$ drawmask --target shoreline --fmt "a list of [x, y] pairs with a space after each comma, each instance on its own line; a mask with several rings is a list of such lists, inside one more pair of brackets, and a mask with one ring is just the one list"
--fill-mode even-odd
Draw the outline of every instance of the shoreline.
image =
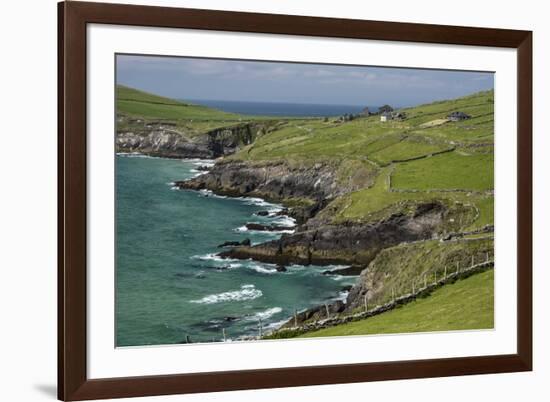
[[[280, 234], [277, 239], [279, 239], [286, 234], [294, 234], [298, 225], [295, 218], [288, 214], [278, 214], [282, 211], [289, 209], [281, 202], [274, 202], [263, 197], [255, 196], [246, 196], [240, 195], [236, 197], [234, 192], [229, 191], [221, 193], [213, 190], [205, 189], [198, 190], [178, 187], [176, 183], [192, 180], [192, 178], [174, 183], [174, 189], [179, 190], [195, 192], [210, 195], [202, 195], [225, 199], [229, 199], [241, 201], [258, 201], [258, 203], [251, 205], [261, 206], [265, 206], [267, 210], [276, 209], [272, 215], [276, 219], [287, 219], [293, 221], [293, 226], [288, 226], [289, 230], [278, 231], [260, 230], [251, 230], [247, 229], [242, 233], [251, 232]], [[306, 267], [314, 265], [327, 269], [318, 273], [328, 278], [337, 278], [352, 277], [359, 278], [357, 267], [327, 262], [328, 263], [312, 264], [276, 264], [284, 267], [284, 272], [287, 266], [302, 266]], [[339, 304], [345, 304], [349, 291], [341, 289], [334, 297], [327, 299], [327, 302], [297, 311], [298, 314], [302, 314], [308, 311], [314, 311], [325, 308], [328, 306], [339, 306]], [[284, 319], [272, 323], [268, 323], [265, 329], [267, 335], [279, 331], [293, 319], [293, 316], [288, 316]], [[225, 260], [233, 258], [230, 257], [223, 254], [239, 246], [227, 246], [225, 251], [214, 252], [213, 255]], [[240, 335], [236, 340], [263, 340], [256, 336], [246, 335]], [[250, 258], [242, 260], [250, 260], [261, 263], [266, 263], [260, 259]], [[194, 160], [199, 161], [202, 159], [194, 158], [179, 158], [183, 160]], [[195, 177], [208, 173], [208, 170], [201, 171]], [[235, 230], [255, 222], [247, 222]], [[255, 244], [258, 245], [272, 241], [270, 240]], [[274, 308], [277, 306], [272, 306], [269, 308]]]

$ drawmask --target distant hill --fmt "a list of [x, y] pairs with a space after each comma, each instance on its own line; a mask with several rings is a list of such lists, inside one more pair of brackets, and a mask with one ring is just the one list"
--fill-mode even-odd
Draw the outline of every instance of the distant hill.
[[232, 113], [228, 113], [215, 109], [160, 96], [125, 86], [121, 85], [117, 85], [116, 89], [117, 113], [139, 117], [159, 119], [178, 120], [239, 120], [242, 116]]

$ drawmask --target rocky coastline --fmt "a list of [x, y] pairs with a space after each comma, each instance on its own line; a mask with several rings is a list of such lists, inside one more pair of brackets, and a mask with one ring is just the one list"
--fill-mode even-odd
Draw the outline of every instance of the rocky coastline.
[[[441, 202], [423, 202], [408, 210], [394, 213], [380, 220], [369, 222], [332, 222], [321, 212], [331, 200], [338, 196], [354, 190], [353, 186], [340, 183], [335, 166], [329, 164], [317, 163], [312, 166], [292, 166], [285, 162], [248, 162], [221, 159], [205, 173], [192, 179], [174, 183], [179, 189], [209, 190], [219, 195], [260, 197], [272, 202], [279, 202], [286, 206], [288, 215], [296, 219], [298, 224], [292, 233], [285, 233], [278, 239], [255, 245], [234, 244], [221, 251], [218, 255], [225, 258], [240, 259], [251, 259], [284, 267], [291, 264], [310, 265], [345, 265], [349, 267], [338, 272], [326, 271], [327, 275], [358, 275], [363, 273], [381, 250], [401, 244], [440, 238], [446, 233], [446, 223], [451, 212], [449, 206]], [[299, 322], [324, 315], [327, 308], [331, 314], [343, 312], [347, 305], [357, 305], [363, 296], [363, 283], [357, 283], [349, 292], [346, 302], [339, 300], [309, 310], [299, 316]], [[282, 229], [263, 225], [264, 227], [251, 227], [252, 230], [271, 230]]]
[[131, 125], [118, 129], [116, 139], [116, 152], [138, 152], [145, 155], [169, 158], [189, 158], [212, 159], [233, 154], [241, 147], [252, 143], [258, 135], [262, 135], [269, 130], [272, 124], [271, 122], [253, 123], [241, 123], [219, 128], [213, 129], [197, 136], [167, 122], [151, 122], [147, 123], [141, 120], [129, 120]]
[[[347, 293], [347, 301], [338, 300], [308, 310], [292, 318], [300, 323], [329, 314], [338, 314], [363, 303], [366, 287], [371, 285], [365, 278], [369, 265], [381, 251], [397, 245], [436, 239], [444, 239], [450, 236], [447, 223], [454, 207], [438, 201], [420, 202], [406, 208], [400, 208], [381, 218], [365, 222], [357, 221], [333, 222], [328, 206], [333, 199], [369, 185], [372, 178], [367, 174], [361, 182], [343, 180], [339, 171], [341, 167], [332, 162], [291, 163], [284, 160], [249, 161], [230, 158], [236, 151], [250, 144], [269, 127], [264, 124], [247, 123], [226, 128], [213, 130], [191, 139], [169, 127], [157, 126], [144, 132], [118, 132], [116, 146], [118, 152], [138, 152], [146, 155], [173, 158], [190, 158], [213, 159], [216, 163], [212, 166], [198, 166], [200, 174], [189, 180], [175, 182], [174, 186], [180, 189], [200, 191], [211, 191], [215, 194], [236, 197], [258, 197], [270, 202], [279, 203], [286, 207], [276, 216], [290, 216], [297, 224], [292, 227], [276, 224], [249, 222], [245, 224], [246, 230], [282, 232], [281, 238], [254, 245], [249, 242], [226, 242], [220, 245], [219, 257], [235, 259], [251, 259], [262, 262], [276, 264], [279, 272], [284, 272], [289, 264], [311, 265], [346, 265], [345, 269], [324, 271], [324, 275], [359, 275], [358, 282]], [[257, 216], [271, 216], [269, 211], [258, 211]]]

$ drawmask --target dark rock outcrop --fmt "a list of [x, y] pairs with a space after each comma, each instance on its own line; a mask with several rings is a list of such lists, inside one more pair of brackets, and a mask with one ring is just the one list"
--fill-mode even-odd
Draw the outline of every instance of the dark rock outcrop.
[[280, 264], [276, 266], [277, 273], [278, 272], [287, 272], [287, 268], [283, 265], [280, 265]]
[[250, 162], [231, 160], [219, 160], [207, 173], [189, 180], [176, 182], [175, 185], [182, 189], [202, 190], [207, 189], [219, 194], [234, 196], [251, 196], [264, 198], [269, 201], [278, 202], [289, 200], [295, 201], [289, 211], [280, 211], [280, 215], [288, 214], [296, 219], [298, 223], [303, 223], [315, 215], [329, 203], [331, 199], [359, 188], [366, 183], [344, 183], [338, 176], [338, 165], [326, 163], [315, 163], [292, 165], [284, 161], [272, 161]]
[[240, 242], [238, 241], [227, 241], [219, 245], [218, 244], [218, 248], [228, 247], [241, 246], [249, 246], [252, 244], [251, 243], [250, 239], [244, 239], [244, 240]]
[[433, 202], [428, 204], [421, 204], [410, 214], [401, 213], [392, 215], [388, 218], [378, 222], [365, 224], [359, 223], [336, 224], [323, 225], [311, 230], [296, 231], [296, 233], [283, 235], [280, 239], [249, 247], [237, 247], [219, 254], [224, 257], [243, 259], [251, 258], [257, 260], [270, 263], [287, 264], [293, 263], [300, 264], [346, 264], [365, 267], [376, 255], [381, 249], [402, 243], [433, 238], [444, 223], [445, 205]]
[[198, 136], [191, 136], [184, 132], [178, 130], [168, 123], [159, 124], [146, 124], [138, 129], [117, 132], [116, 141], [117, 152], [137, 152], [153, 156], [159, 156], [171, 158], [202, 158], [209, 159], [232, 154], [240, 148], [253, 142], [257, 136], [265, 132], [271, 124], [269, 121], [260, 123], [244, 123], [215, 129]]
[[282, 161], [275, 161], [251, 163], [239, 161], [219, 161], [208, 173], [190, 180], [176, 183], [179, 187], [196, 190], [208, 189], [218, 193], [238, 196], [255, 195], [275, 200], [282, 200], [288, 198], [306, 198], [312, 200], [330, 199], [347, 191], [337, 183], [335, 168], [327, 164], [320, 163], [310, 166], [301, 166], [293, 167]]
[[283, 231], [292, 230], [292, 227], [285, 226], [279, 225], [268, 225], [257, 223], [246, 223], [245, 226], [248, 230], [255, 231]]

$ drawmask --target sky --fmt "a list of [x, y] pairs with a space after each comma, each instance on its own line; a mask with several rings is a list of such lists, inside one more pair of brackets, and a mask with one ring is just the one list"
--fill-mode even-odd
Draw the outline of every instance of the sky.
[[193, 100], [210, 100], [295, 103], [378, 106], [385, 104], [400, 107], [459, 97], [483, 90], [492, 89], [494, 84], [493, 73], [359, 66], [347, 66], [323, 64], [311, 64], [175, 57], [117, 55], [117, 83], [171, 98]]

